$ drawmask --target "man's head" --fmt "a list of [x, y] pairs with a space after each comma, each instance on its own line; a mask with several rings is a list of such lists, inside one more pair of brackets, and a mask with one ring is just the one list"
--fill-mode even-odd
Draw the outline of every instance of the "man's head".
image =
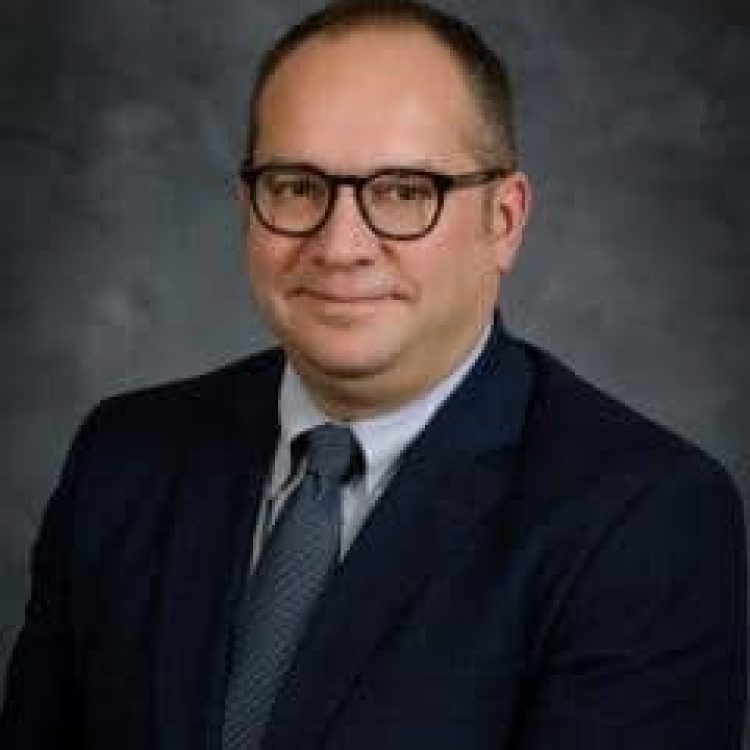
[[266, 83], [283, 60], [307, 41], [318, 36], [342, 36], [364, 27], [418, 27], [428, 32], [451, 52], [465, 79], [476, 106], [480, 121], [472, 134], [471, 146], [480, 162], [492, 166], [501, 164], [512, 170], [517, 166], [517, 151], [514, 127], [512, 91], [506, 67], [497, 54], [490, 49], [472, 27], [460, 20], [426, 4], [409, 0], [339, 0], [330, 3], [289, 29], [261, 59], [251, 96], [247, 143], [247, 153], [252, 156], [257, 141], [259, 101]]
[[[246, 250], [254, 299], [318, 403], [335, 417], [352, 418], [385, 411], [421, 394], [451, 371], [473, 346], [494, 308], [498, 277], [511, 267], [528, 211], [529, 189], [525, 176], [515, 170], [515, 150], [509, 121], [488, 120], [486, 101], [478, 95], [477, 74], [489, 71], [489, 63], [469, 65], [462, 55], [480, 43], [469, 29], [419, 4], [367, 1], [338, 3], [293, 29], [265, 58], [254, 94], [242, 200], [246, 221]], [[496, 88], [507, 96], [495, 109], [510, 114], [507, 80], [498, 62]], [[424, 172], [450, 176], [483, 173], [466, 181], [478, 183], [450, 190], [450, 181]], [[334, 188], [324, 175], [356, 177]], [[383, 178], [361, 181], [386, 169]]]

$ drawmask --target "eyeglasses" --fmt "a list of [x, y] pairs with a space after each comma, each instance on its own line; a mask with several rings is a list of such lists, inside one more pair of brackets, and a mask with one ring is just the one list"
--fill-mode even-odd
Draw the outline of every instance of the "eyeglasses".
[[428, 234], [438, 223], [448, 191], [481, 185], [510, 174], [510, 170], [499, 167], [483, 171], [454, 175], [409, 168], [386, 168], [367, 175], [332, 175], [307, 164], [270, 164], [254, 167], [250, 160], [244, 160], [240, 169], [240, 177], [247, 184], [253, 209], [260, 223], [272, 232], [292, 237], [307, 237], [320, 230], [330, 217], [341, 185], [352, 186], [362, 218], [374, 233], [384, 238], [400, 240], [416, 240]]

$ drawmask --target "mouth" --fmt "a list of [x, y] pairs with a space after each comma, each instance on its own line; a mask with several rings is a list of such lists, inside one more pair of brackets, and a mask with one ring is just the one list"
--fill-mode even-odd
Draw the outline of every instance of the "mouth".
[[315, 319], [332, 325], [349, 327], [354, 324], [371, 323], [390, 310], [397, 297], [390, 293], [336, 291], [316, 289], [305, 287], [294, 292], [293, 298], [300, 307], [300, 311], [310, 320]]
[[306, 287], [295, 290], [294, 296], [300, 297], [327, 304], [340, 305], [347, 305], [370, 304], [388, 301], [395, 299], [396, 295], [386, 292], [336, 292], [325, 290], [309, 288]]

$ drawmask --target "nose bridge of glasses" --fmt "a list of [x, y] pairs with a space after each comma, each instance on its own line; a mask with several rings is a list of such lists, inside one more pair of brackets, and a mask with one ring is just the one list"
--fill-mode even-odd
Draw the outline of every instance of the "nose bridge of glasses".
[[353, 196], [359, 201], [361, 197], [363, 187], [370, 178], [366, 176], [351, 174], [334, 174], [328, 176], [329, 188], [332, 200], [336, 198], [341, 191], [341, 187], [351, 187]]
[[341, 190], [342, 187], [346, 187], [351, 188], [351, 197], [359, 215], [359, 219], [369, 227], [369, 219], [366, 212], [366, 206], [363, 197], [363, 189], [365, 185], [370, 178], [366, 176], [350, 174], [334, 174], [332, 175], [327, 175], [327, 179], [329, 188], [329, 199], [328, 211], [329, 217], [336, 209], [336, 205], [341, 202], [342, 192], [350, 192]]

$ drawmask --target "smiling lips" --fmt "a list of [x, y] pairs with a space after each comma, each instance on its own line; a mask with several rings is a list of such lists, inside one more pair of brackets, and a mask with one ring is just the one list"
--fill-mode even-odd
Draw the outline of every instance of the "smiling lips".
[[381, 302], [386, 300], [393, 299], [393, 295], [389, 294], [333, 294], [316, 290], [303, 289], [298, 292], [298, 296], [305, 296], [324, 303], [352, 304]]
[[390, 289], [386, 290], [381, 289], [361, 291], [326, 288], [309, 285], [303, 285], [293, 290], [293, 296], [306, 298], [323, 303], [350, 305], [382, 302], [400, 299], [404, 296]]

